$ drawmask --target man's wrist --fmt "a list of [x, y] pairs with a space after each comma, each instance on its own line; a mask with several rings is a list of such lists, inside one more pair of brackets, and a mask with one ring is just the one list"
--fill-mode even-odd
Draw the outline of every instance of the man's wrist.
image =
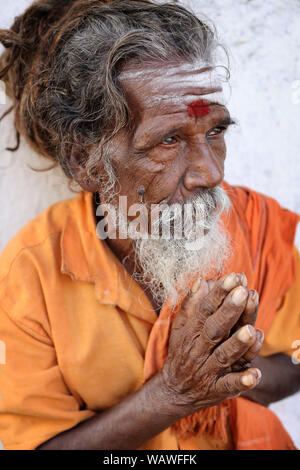
[[186, 404], [183, 400], [179, 400], [179, 398], [175, 391], [171, 390], [168, 386], [164, 378], [162, 371], [159, 371], [151, 380], [152, 383], [148, 382], [150, 386], [147, 392], [151, 397], [151, 399], [156, 408], [161, 408], [161, 412], [169, 416], [174, 419], [174, 422], [194, 412], [190, 405]]

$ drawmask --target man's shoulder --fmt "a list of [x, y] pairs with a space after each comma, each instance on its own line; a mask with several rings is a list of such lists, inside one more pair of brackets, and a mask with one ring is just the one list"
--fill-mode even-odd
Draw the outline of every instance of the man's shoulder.
[[228, 228], [233, 236], [239, 244], [242, 238], [246, 240], [254, 260], [258, 259], [259, 254], [266, 253], [281, 255], [283, 260], [293, 248], [297, 226], [300, 220], [300, 215], [284, 207], [277, 201], [271, 197], [246, 187], [230, 185], [226, 182], [223, 186], [231, 200], [232, 204], [228, 221]]
[[272, 201], [278, 205], [280, 204], [272, 197], [268, 196], [263, 193], [248, 187], [249, 186], [232, 185], [224, 181], [222, 185], [228, 195], [235, 206], [239, 206], [242, 209], [246, 209], [249, 204], [254, 202], [264, 204], [264, 201]]
[[247, 219], [250, 224], [253, 223], [254, 218], [263, 218], [267, 216], [269, 221], [274, 218], [278, 223], [278, 218], [288, 219], [292, 218], [296, 220], [300, 218], [299, 214], [296, 213], [291, 210], [284, 207], [274, 198], [263, 193], [246, 186], [232, 185], [224, 181], [223, 186], [231, 200], [234, 208], [240, 217]]
[[[70, 277], [65, 275], [62, 270], [63, 252], [62, 248], [65, 232], [69, 226], [69, 235], [73, 238], [77, 231], [84, 231], [87, 217], [87, 210], [90, 209], [90, 219], [93, 214], [90, 204], [93, 194], [82, 192], [74, 197], [54, 204], [32, 220], [17, 233], [6, 246], [0, 257], [0, 303], [1, 315], [5, 313], [13, 321], [40, 340], [51, 342], [50, 312], [60, 312], [58, 305], [62, 304], [64, 298], [69, 299], [68, 294], [74, 293], [74, 285]], [[69, 224], [70, 219], [75, 223]], [[53, 308], [49, 310], [49, 305]], [[75, 255], [79, 254], [75, 251]]]
[[48, 256], [55, 256], [59, 248], [61, 236], [63, 232], [70, 210], [76, 210], [77, 207], [83, 204], [84, 196], [83, 191], [72, 198], [68, 199], [53, 204], [29, 222], [22, 228], [18, 232], [6, 245], [0, 255], [0, 281], [8, 274], [12, 266], [16, 261], [32, 255], [38, 251], [47, 251]]

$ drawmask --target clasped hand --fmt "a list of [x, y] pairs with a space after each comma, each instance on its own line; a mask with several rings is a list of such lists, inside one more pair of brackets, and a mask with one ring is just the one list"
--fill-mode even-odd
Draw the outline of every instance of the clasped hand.
[[172, 325], [169, 340], [168, 354], [163, 368], [161, 372], [168, 395], [175, 404], [187, 408], [192, 413], [217, 404], [225, 399], [234, 397], [253, 388], [259, 383], [261, 375], [260, 369], [252, 368], [250, 363], [257, 355], [262, 347], [263, 339], [263, 331], [254, 327], [258, 310], [259, 298], [256, 290], [248, 290], [246, 276], [242, 273], [237, 274], [232, 273], [217, 281], [211, 280], [207, 281], [198, 279], [190, 292], [183, 301], [181, 308]]

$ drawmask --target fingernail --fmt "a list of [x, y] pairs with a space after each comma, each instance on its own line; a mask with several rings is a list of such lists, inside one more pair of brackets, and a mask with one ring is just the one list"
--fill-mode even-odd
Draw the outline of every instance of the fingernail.
[[264, 337], [264, 333], [261, 329], [257, 329], [256, 331], [256, 335], [257, 339], [260, 343], [263, 343]]
[[193, 294], [197, 292], [200, 286], [202, 279], [202, 278], [203, 277], [199, 276], [193, 285], [191, 289], [191, 291]]
[[251, 292], [251, 300], [254, 302], [252, 303], [257, 303], [259, 298], [258, 293], [254, 290], [252, 291]]
[[247, 285], [247, 278], [245, 274], [244, 273], [240, 273], [240, 279], [242, 283], [243, 286], [246, 287], [247, 287], [248, 283]]
[[246, 325], [239, 330], [238, 334], [238, 338], [241, 342], [246, 343], [253, 337], [253, 332], [251, 329], [250, 325]]
[[239, 305], [243, 302], [244, 302], [248, 294], [245, 288], [241, 286], [237, 288], [236, 288], [233, 294], [232, 295], [232, 300], [235, 305]]
[[241, 381], [243, 385], [248, 386], [254, 385], [255, 381], [255, 380], [252, 374], [247, 374], [242, 376]]
[[235, 273], [232, 273], [226, 277], [223, 283], [223, 287], [227, 290], [229, 291], [230, 290], [236, 285], [237, 281], [237, 277]]
[[259, 369], [255, 369], [255, 370], [257, 374], [257, 382], [261, 379], [262, 375], [261, 371]]

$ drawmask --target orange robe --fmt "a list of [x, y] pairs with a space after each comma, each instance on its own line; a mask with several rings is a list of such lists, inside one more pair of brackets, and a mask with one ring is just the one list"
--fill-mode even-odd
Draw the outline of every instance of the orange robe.
[[[5, 449], [34, 449], [47, 440], [94, 416], [98, 412], [112, 407], [142, 386], [148, 373], [161, 367], [165, 350], [165, 333], [145, 293], [127, 272], [105, 243], [98, 240], [91, 194], [83, 191], [74, 198], [53, 205], [21, 230], [7, 245], [0, 257], [0, 437]], [[224, 185], [233, 203], [227, 223], [232, 237], [235, 252], [232, 265], [227, 267], [228, 271], [244, 271], [248, 277], [249, 287], [258, 289], [261, 301], [258, 323], [265, 331], [265, 345], [262, 354], [293, 353], [291, 343], [300, 337], [299, 305], [300, 263], [293, 250], [294, 232], [299, 216], [283, 209], [274, 201], [249, 190]], [[181, 439], [172, 426], [143, 444], [142, 449], [219, 448], [253, 448], [253, 441], [264, 448], [280, 448], [281, 443], [263, 440], [269, 427], [274, 428], [274, 419], [267, 419], [259, 425], [253, 420], [252, 409], [260, 406], [244, 400], [245, 406], [238, 407], [239, 400], [231, 410], [230, 434], [227, 442], [204, 435], [196, 435], [188, 439]], [[263, 434], [249, 438], [248, 424], [251, 429], [259, 427]], [[244, 412], [248, 417], [241, 426]]]
[[[300, 218], [297, 214], [285, 211], [273, 200], [245, 188], [231, 187], [224, 182], [224, 187], [230, 196], [233, 206], [228, 218], [224, 220], [227, 229], [231, 235], [234, 249], [234, 254], [222, 274], [245, 271], [248, 281], [248, 287], [256, 289], [260, 295], [260, 304], [256, 327], [268, 331], [276, 315], [279, 300], [291, 287], [295, 280], [295, 270], [293, 244], [296, 226]], [[209, 408], [182, 420], [173, 427], [181, 449], [197, 449], [206, 442], [207, 448], [264, 449], [293, 449], [294, 445], [278, 419], [269, 409], [243, 398], [236, 398], [224, 401], [221, 405]], [[163, 366], [167, 353], [167, 347], [171, 324], [177, 313], [183, 298], [172, 309], [167, 301], [151, 332], [146, 353], [144, 374], [147, 381]], [[289, 305], [291, 309], [299, 308], [299, 288], [297, 293], [293, 291], [294, 299], [298, 302], [293, 306]], [[266, 337], [265, 350], [269, 341]]]

